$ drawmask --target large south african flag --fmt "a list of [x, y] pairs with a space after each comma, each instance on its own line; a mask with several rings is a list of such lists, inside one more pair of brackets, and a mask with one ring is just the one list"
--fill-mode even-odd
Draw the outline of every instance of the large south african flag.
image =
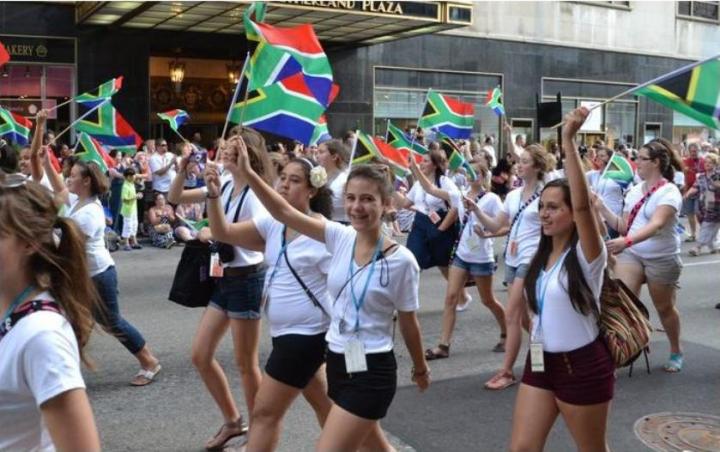
[[109, 101], [102, 104], [99, 108], [84, 119], [79, 121], [76, 126], [77, 131], [87, 133], [104, 145], [110, 148], [119, 150], [124, 153], [134, 155], [137, 149], [142, 143], [142, 139], [139, 135]]
[[297, 140], [306, 145], [310, 144], [316, 129], [320, 124], [320, 118], [326, 108], [319, 103], [307, 85], [303, 72], [298, 73], [266, 87], [259, 88], [249, 93], [247, 101], [241, 101], [233, 105], [229, 121], [281, 136]]
[[113, 160], [99, 142], [86, 133], [81, 132], [78, 138], [78, 142], [76, 146], [74, 155], [78, 158], [83, 161], [96, 163], [103, 172], [107, 172], [109, 167], [110, 166], [114, 165]]
[[474, 117], [474, 108], [473, 104], [463, 102], [458, 99], [441, 94], [431, 89], [428, 92], [426, 104], [418, 125], [420, 127], [438, 131], [454, 139], [462, 139], [469, 138], [473, 129]]

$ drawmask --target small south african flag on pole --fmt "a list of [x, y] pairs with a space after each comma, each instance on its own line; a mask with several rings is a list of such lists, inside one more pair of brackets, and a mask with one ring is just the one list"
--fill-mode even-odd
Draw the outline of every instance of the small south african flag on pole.
[[486, 101], [485, 106], [489, 107], [494, 111], [497, 116], [501, 116], [505, 115], [502, 97], [503, 95], [499, 86], [493, 89], [488, 91], [485, 101]]
[[158, 113], [157, 112], [157, 116], [164, 120], [168, 122], [170, 127], [177, 132], [180, 126], [184, 124], [189, 118], [189, 114], [185, 111], [180, 109], [175, 109], [166, 112]]

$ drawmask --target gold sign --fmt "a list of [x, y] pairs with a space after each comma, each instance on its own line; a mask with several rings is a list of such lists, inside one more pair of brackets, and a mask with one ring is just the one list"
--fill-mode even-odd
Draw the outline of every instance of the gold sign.
[[283, 3], [311, 7], [316, 7], [336, 9], [360, 11], [375, 13], [380, 13], [396, 15], [403, 15], [402, 2], [396, 1], [375, 1], [366, 0], [362, 1], [287, 1]]
[[48, 53], [48, 49], [42, 44], [38, 45], [16, 44], [9, 44], [5, 46], [5, 47], [11, 57], [36, 57], [45, 58]]

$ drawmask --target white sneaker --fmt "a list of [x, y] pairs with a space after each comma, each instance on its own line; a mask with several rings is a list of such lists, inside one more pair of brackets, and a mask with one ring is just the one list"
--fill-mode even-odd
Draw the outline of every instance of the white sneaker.
[[461, 304], [459, 302], [456, 308], [456, 312], [462, 312], [468, 309], [468, 308], [470, 304], [473, 300], [472, 296], [466, 291], [464, 292], [465, 298], [465, 302]]

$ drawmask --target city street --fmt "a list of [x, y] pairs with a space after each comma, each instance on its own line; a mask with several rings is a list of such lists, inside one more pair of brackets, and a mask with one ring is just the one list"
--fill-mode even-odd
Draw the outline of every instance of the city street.
[[[104, 448], [109, 451], [199, 451], [223, 421], [190, 362], [190, 346], [201, 311], [180, 307], [166, 299], [182, 247], [167, 251], [147, 247], [139, 251], [114, 253], [120, 277], [120, 298], [123, 315], [140, 329], [164, 365], [156, 383], [141, 389], [127, 385], [136, 370], [136, 362], [117, 341], [105, 334], [94, 336], [89, 351], [98, 368], [85, 373]], [[425, 394], [419, 394], [409, 379], [409, 358], [399, 335], [396, 348], [399, 364], [399, 389], [390, 412], [383, 424], [397, 449], [422, 451], [501, 450], [507, 447], [516, 388], [496, 393], [483, 390], [482, 385], [501, 363], [502, 355], [491, 352], [499, 333], [489, 312], [478, 301], [474, 292], [475, 300], [469, 310], [459, 315], [450, 359], [431, 362], [433, 384]], [[648, 414], [667, 412], [686, 412], [717, 415], [720, 404], [720, 337], [717, 333], [720, 311], [713, 308], [720, 299], [718, 276], [720, 257], [711, 254], [695, 258], [685, 257], [688, 247], [684, 245], [684, 269], [679, 293], [686, 367], [679, 375], [668, 375], [661, 370], [669, 351], [664, 333], [654, 332], [650, 361], [652, 375], [646, 375], [643, 362], [639, 361], [631, 379], [626, 368], [619, 371], [608, 436], [611, 448], [616, 451], [647, 450], [633, 432], [634, 422]], [[433, 270], [422, 274], [420, 319], [425, 347], [435, 345], [438, 339], [445, 285], [438, 271]], [[280, 445], [282, 451], [312, 451], [319, 431], [314, 415], [305, 401], [298, 400], [286, 417]], [[228, 373], [236, 399], [245, 412], [238, 373], [234, 364], [231, 342], [227, 336], [219, 348], [217, 357]], [[560, 420], [549, 437], [547, 451], [572, 451], [575, 447]], [[263, 366], [270, 350], [269, 335], [264, 330], [260, 350], [260, 359]], [[508, 293], [497, 283], [497, 295], [504, 304]], [[659, 326], [646, 293], [642, 298], [653, 313], [653, 325]], [[520, 358], [515, 373], [521, 375]]]

